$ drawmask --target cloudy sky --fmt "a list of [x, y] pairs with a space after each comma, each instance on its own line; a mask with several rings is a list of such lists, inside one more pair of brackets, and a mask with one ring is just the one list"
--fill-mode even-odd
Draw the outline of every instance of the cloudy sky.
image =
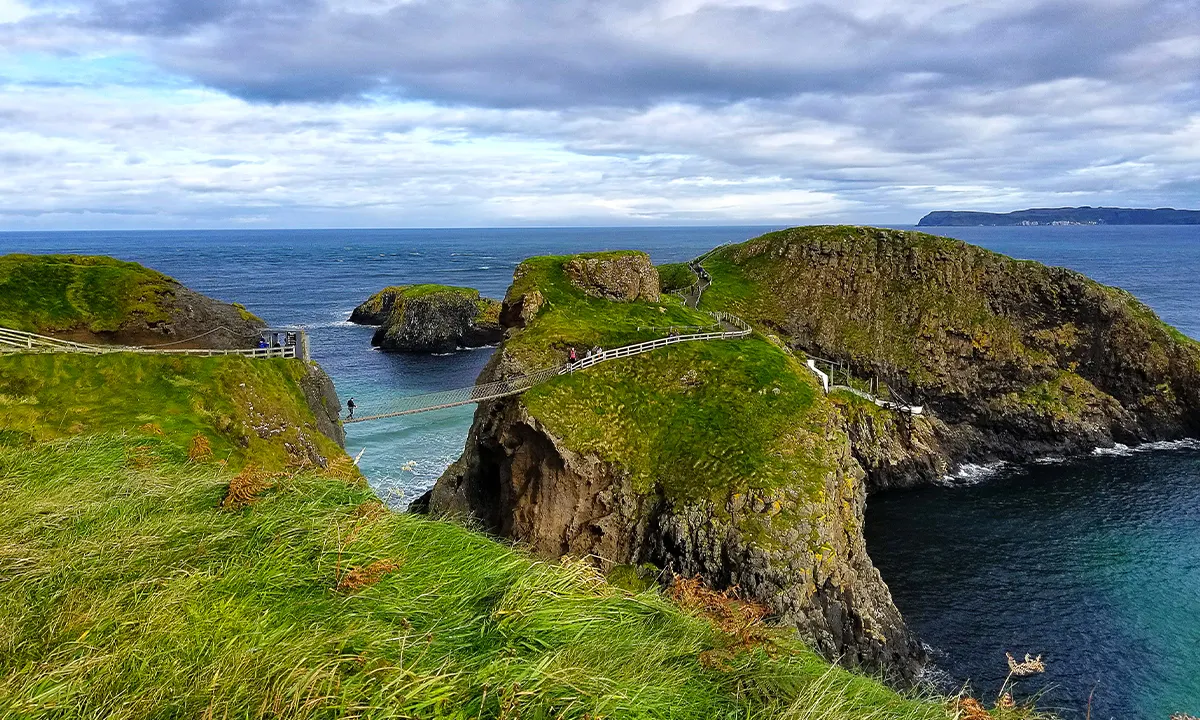
[[0, 228], [341, 227], [780, 223], [817, 221], [912, 222], [932, 209], [1006, 210], [1050, 205], [1200, 206], [1200, 0], [272, 0], [0, 0]]

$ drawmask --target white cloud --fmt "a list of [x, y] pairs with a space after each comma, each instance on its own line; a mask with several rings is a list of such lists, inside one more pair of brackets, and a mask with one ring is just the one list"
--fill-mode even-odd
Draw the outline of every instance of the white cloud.
[[14, 23], [24, 19], [32, 14], [31, 10], [18, 0], [0, 0], [0, 24], [10, 23]]
[[1151, 6], [1134, 0], [1079, 3], [1039, 0], [908, 3], [850, 0], [833, 5], [793, 0], [665, 0], [647, 3], [564, 0], [540, 15], [528, 16], [531, 0], [493, 0], [481, 6], [457, 0], [344, 0], [330, 8], [318, 0], [237, 0], [201, 6], [180, 0], [40, 1], [55, 12], [35, 15], [14, 0], [0, 2], [0, 124], [0, 228], [44, 226], [403, 225], [623, 222], [910, 221], [935, 208], [1007, 209], [1042, 204], [1189, 205], [1200, 193], [1200, 86], [1192, 70], [1200, 43], [1188, 3], [1164, 3], [1151, 10], [1178, 22], [1128, 22]]

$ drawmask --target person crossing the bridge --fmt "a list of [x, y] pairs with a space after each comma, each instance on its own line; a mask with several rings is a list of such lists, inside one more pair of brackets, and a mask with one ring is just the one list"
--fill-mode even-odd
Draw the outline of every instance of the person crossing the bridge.
[[357, 406], [353, 396], [347, 400], [348, 420], [353, 420], [354, 412]]
[[568, 358], [570, 363], [573, 364], [577, 361], [577, 354], [576, 350], [573, 346], [569, 348]]

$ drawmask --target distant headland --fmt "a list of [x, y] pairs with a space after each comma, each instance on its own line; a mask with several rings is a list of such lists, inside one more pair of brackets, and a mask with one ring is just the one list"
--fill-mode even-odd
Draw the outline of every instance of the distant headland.
[[935, 211], [928, 214], [919, 221], [918, 227], [940, 226], [1030, 226], [1053, 225], [1200, 225], [1200, 211], [1169, 208], [1149, 209], [1137, 209], [1082, 206], [1084, 207], [1038, 208], [1005, 213], [995, 213], [964, 211]]

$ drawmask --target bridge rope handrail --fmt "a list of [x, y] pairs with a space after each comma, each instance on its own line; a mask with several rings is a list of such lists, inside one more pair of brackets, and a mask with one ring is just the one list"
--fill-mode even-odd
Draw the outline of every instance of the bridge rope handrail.
[[520, 393], [553, 377], [586, 369], [610, 360], [634, 356], [679, 343], [706, 340], [723, 340], [747, 337], [753, 332], [749, 325], [735, 316], [720, 311], [711, 313], [719, 322], [729, 324], [735, 330], [669, 336], [592, 353], [573, 362], [550, 367], [517, 377], [445, 391], [404, 397], [397, 400], [399, 407], [387, 412], [377, 412], [344, 420], [345, 425], [395, 417], [492, 400]]
[[208, 357], [216, 356], [237, 355], [255, 358], [297, 358], [297, 347], [293, 345], [284, 345], [261, 348], [216, 349], [206, 348], [196, 348], [188, 349], [116, 345], [106, 346], [87, 344], [6, 328], [0, 326], [0, 354], [19, 353], [70, 353], [94, 355], [121, 353], [203, 356]]

